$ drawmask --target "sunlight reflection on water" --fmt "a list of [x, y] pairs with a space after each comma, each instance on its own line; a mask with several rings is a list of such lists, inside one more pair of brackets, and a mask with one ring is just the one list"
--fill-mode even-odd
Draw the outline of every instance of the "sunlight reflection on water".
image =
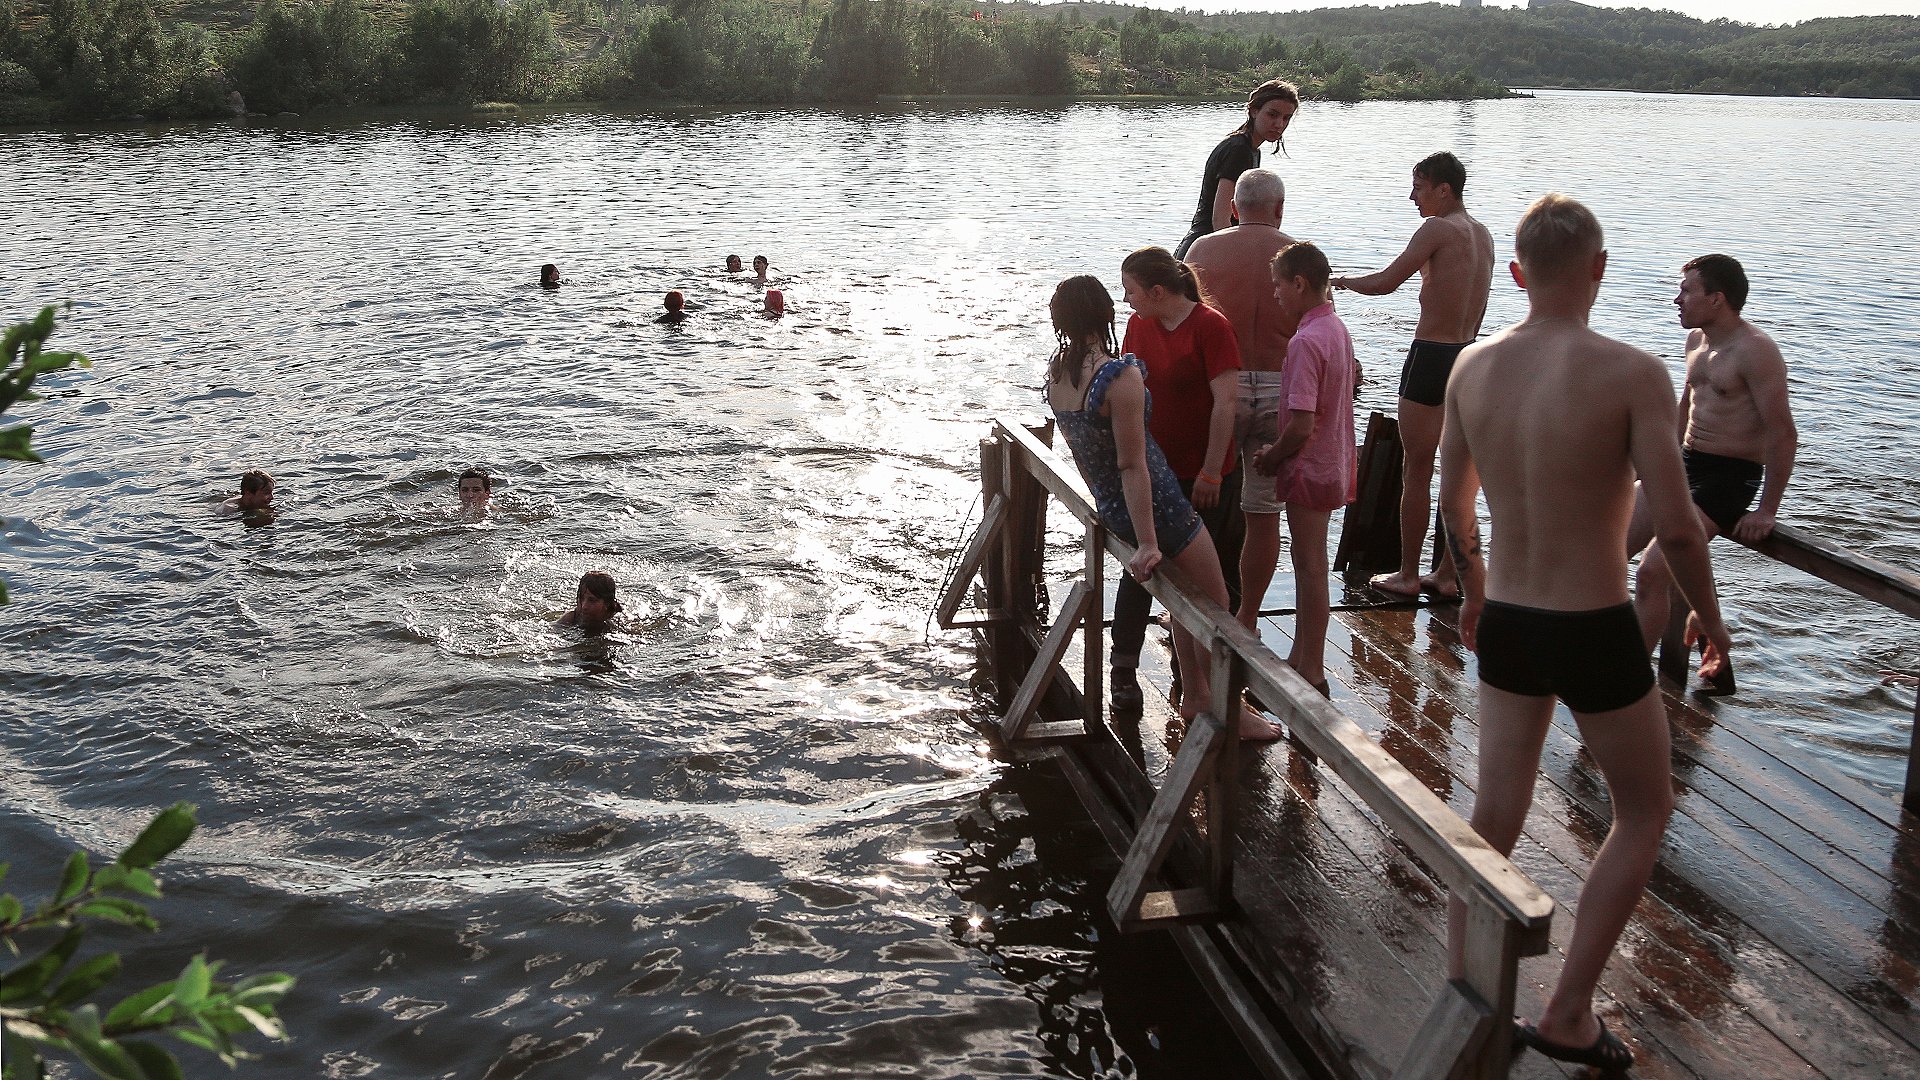
[[[503, 1071], [845, 1074], [906, 1052], [918, 1075], [1103, 1074], [1124, 1058], [1145, 1075], [1232, 1074], [1221, 1033], [1179, 1029], [1180, 993], [1100, 981], [1099, 897], [1069, 827], [1021, 808], [1045, 796], [982, 751], [964, 638], [926, 635], [927, 612], [977, 491], [975, 445], [993, 414], [1038, 415], [1046, 296], [1059, 277], [1092, 271], [1117, 291], [1118, 260], [1133, 247], [1179, 239], [1206, 150], [1236, 121], [1229, 107], [1088, 105], [1065, 110], [898, 108], [859, 113], [570, 115], [10, 134], [10, 236], [0, 288], [15, 314], [59, 296], [78, 302], [57, 343], [90, 352], [98, 366], [46, 380], [53, 398], [29, 412], [51, 467], [0, 471], [0, 565], [19, 596], [0, 624], [0, 666], [21, 720], [0, 732], [0, 828], [24, 864], [63, 834], [98, 844], [131, 833], [140, 808], [191, 798], [206, 820], [169, 922], [229, 937], [232, 956], [301, 970], [314, 1027], [253, 1069], [263, 1077]], [[1502, 103], [1308, 106], [1287, 138], [1288, 231], [1322, 241], [1342, 269], [1384, 265], [1418, 222], [1405, 197], [1410, 163], [1445, 145], [1468, 159], [1470, 204], [1503, 240], [1526, 201], [1554, 187], [1589, 200], [1608, 226], [1613, 263], [1595, 325], [1678, 362], [1670, 298], [1678, 263], [1712, 247], [1741, 254], [1756, 277], [1752, 315], [1776, 333], [1791, 363], [1804, 449], [1786, 517], [1902, 566], [1920, 565], [1918, 224], [1904, 201], [1920, 105], [1560, 94]], [[1831, 763], [1886, 788], [1897, 782], [1911, 697], [1878, 686], [1878, 669], [1920, 667], [1909, 627], [1774, 564], [1720, 551], [1747, 692]], [[1386, 409], [1415, 310], [1409, 294], [1341, 303], [1371, 376], [1361, 406]], [[629, 616], [617, 634], [585, 641], [550, 626], [588, 569], [614, 572]], [[258, 463], [280, 478], [280, 519], [248, 530], [211, 513], [239, 469]], [[477, 461], [500, 477], [492, 515], [476, 525], [450, 515], [453, 476]], [[761, 287], [719, 270], [725, 253], [770, 255], [789, 314], [760, 318]], [[653, 323], [666, 289], [684, 290], [696, 314], [674, 331]], [[237, 894], [263, 922], [234, 930], [210, 914]], [[540, 262], [558, 261], [569, 284], [552, 294], [531, 286]], [[1516, 318], [1521, 294], [1497, 285], [1489, 323]], [[1132, 1020], [1109, 1023], [1110, 1003], [1137, 998]], [[1034, 838], [1068, 850], [1037, 866]]]

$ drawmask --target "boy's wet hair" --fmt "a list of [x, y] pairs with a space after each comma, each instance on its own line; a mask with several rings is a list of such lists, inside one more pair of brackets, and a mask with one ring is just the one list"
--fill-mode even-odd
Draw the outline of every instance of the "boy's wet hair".
[[240, 481], [240, 491], [244, 494], [249, 494], [272, 486], [274, 481], [270, 474], [262, 470], [250, 470], [242, 474]]
[[607, 604], [610, 612], [616, 614], [622, 611], [623, 607], [616, 598], [617, 584], [614, 578], [606, 572], [595, 571], [584, 574], [580, 580], [578, 589], [594, 596]]
[[1288, 245], [1275, 255], [1270, 264], [1272, 271], [1282, 279], [1305, 278], [1310, 289], [1317, 292], [1324, 292], [1330, 277], [1330, 264], [1324, 253], [1313, 242], [1298, 242]]

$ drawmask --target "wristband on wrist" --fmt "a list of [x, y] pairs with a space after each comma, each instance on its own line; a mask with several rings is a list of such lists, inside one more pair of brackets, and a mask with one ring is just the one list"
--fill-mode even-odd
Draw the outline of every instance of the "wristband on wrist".
[[1222, 478], [1203, 471], [1198, 475], [1197, 480], [1217, 486], [1222, 483]]

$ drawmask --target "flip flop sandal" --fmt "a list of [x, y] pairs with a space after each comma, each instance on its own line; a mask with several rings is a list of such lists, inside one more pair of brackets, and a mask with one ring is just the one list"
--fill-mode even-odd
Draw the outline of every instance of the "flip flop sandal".
[[1598, 1068], [1605, 1072], [1617, 1074], [1630, 1068], [1635, 1059], [1631, 1050], [1601, 1022], [1598, 1036], [1590, 1046], [1582, 1047], [1570, 1046], [1544, 1039], [1533, 1025], [1515, 1023], [1515, 1037], [1519, 1043], [1553, 1059]]

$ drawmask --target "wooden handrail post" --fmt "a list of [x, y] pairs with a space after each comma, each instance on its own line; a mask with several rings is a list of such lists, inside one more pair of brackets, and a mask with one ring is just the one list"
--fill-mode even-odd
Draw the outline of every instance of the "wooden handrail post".
[[1920, 687], [1917, 687], [1913, 726], [1911, 734], [1907, 769], [1902, 804], [1909, 813], [1920, 816]]
[[1215, 902], [1224, 910], [1232, 900], [1232, 852], [1237, 825], [1236, 810], [1241, 739], [1239, 734], [1241, 706], [1246, 677], [1243, 661], [1225, 640], [1214, 638], [1210, 646], [1211, 692], [1210, 712], [1221, 721], [1224, 731], [1221, 748], [1207, 784], [1208, 884]]
[[1083, 625], [1084, 654], [1082, 680], [1083, 717], [1089, 732], [1097, 732], [1104, 719], [1105, 658], [1104, 649], [1104, 600], [1105, 528], [1096, 520], [1087, 524], [1083, 562], [1083, 581], [1091, 592], [1092, 600]]
[[1518, 960], [1522, 952], [1522, 930], [1488, 899], [1475, 890], [1466, 895], [1468, 913], [1464, 957], [1464, 981], [1489, 1010], [1492, 1028], [1468, 1060], [1463, 1076], [1468, 1080], [1498, 1080], [1507, 1076], [1512, 1056], [1512, 1041], [1507, 1030], [1514, 1016]]
[[[1019, 635], [1018, 628], [1010, 623], [987, 624], [983, 630], [996, 696], [1002, 701], [1010, 701], [1019, 684], [1019, 674], [1014, 662], [1012, 643]], [[1008, 530], [1002, 529], [998, 538], [984, 554], [979, 574], [987, 609], [1007, 612], [1013, 610], [1008, 582]], [[1011, 455], [1010, 446], [1001, 438], [989, 438], [980, 442], [981, 478], [983, 506], [1006, 505], [1007, 477]]]

